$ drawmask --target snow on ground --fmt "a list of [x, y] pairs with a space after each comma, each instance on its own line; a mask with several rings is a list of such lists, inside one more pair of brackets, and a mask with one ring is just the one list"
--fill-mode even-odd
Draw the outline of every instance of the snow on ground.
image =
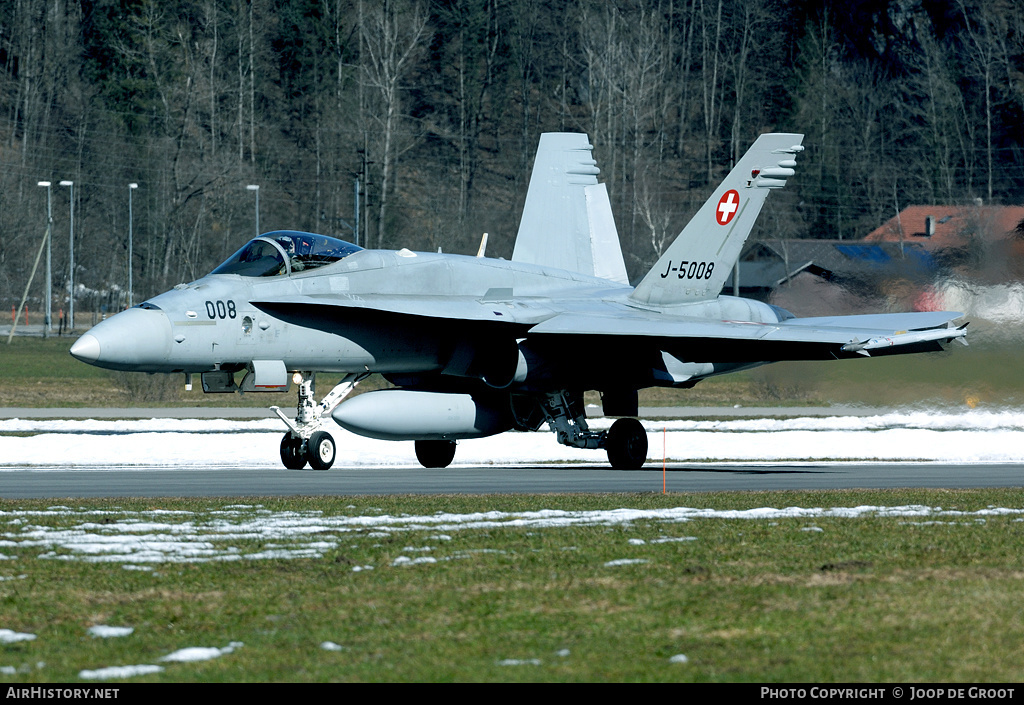
[[[971, 513], [947, 508], [910, 505], [823, 508], [765, 507], [742, 510], [722, 510], [679, 507], [649, 510], [627, 508], [593, 511], [540, 510], [514, 513], [494, 511], [463, 514], [439, 513], [415, 516], [390, 516], [371, 511], [350, 515], [325, 515], [319, 511], [272, 511], [257, 507], [201, 512], [98, 510], [53, 507], [46, 510], [0, 510], [0, 545], [19, 558], [140, 565], [274, 559], [319, 558], [359, 538], [378, 538], [411, 531], [483, 531], [508, 527], [536, 530], [581, 526], [626, 526], [639, 521], [664, 523], [669, 534], [672, 525], [703, 519], [774, 520], [784, 518], [812, 520], [823, 517], [854, 519], [869, 517], [899, 517], [909, 521], [983, 523], [988, 516], [1007, 515], [1024, 519], [1024, 509], [991, 507]], [[412, 568], [437, 564], [440, 559], [422, 553], [434, 550], [429, 547], [408, 546], [388, 565]], [[692, 537], [667, 535], [650, 543], [690, 541]], [[6, 634], [0, 630], [0, 641], [33, 636]], [[59, 518], [59, 526], [47, 526], [47, 518]], [[353, 567], [353, 572], [372, 569], [373, 565]], [[247, 549], [242, 542], [248, 542], [260, 548]]]
[[98, 638], [112, 638], [130, 636], [134, 630], [132, 627], [119, 627], [104, 625], [96, 625], [89, 628], [86, 632], [91, 636]]
[[243, 646], [243, 642], [232, 642], [226, 647], [221, 648], [213, 647], [189, 647], [178, 650], [159, 659], [165, 662], [192, 662], [210, 660], [218, 657], [222, 655], [232, 653], [234, 650]]
[[[887, 461], [911, 460], [968, 463], [1007, 463], [1024, 461], [1024, 411], [980, 411], [957, 413], [934, 411], [897, 412], [865, 417], [762, 418], [694, 421], [644, 421], [649, 437], [650, 460], [694, 461], [872, 460]], [[119, 421], [95, 420], [32, 420], [0, 419], [0, 434], [33, 434], [29, 435], [0, 435], [0, 470], [112, 466], [183, 467], [279, 467], [279, 444], [285, 428], [278, 420], [159, 419]], [[558, 444], [551, 432], [507, 433], [489, 438], [461, 441], [455, 465], [511, 465], [550, 462], [606, 462], [605, 451], [568, 448]], [[348, 467], [385, 466], [418, 467], [412, 443], [380, 441], [355, 435], [327, 422], [339, 448], [336, 464]], [[593, 429], [607, 428], [611, 420], [596, 418], [590, 423]]]
[[165, 668], [155, 665], [131, 665], [129, 666], [118, 666], [108, 667], [92, 670], [83, 670], [78, 674], [80, 678], [90, 680], [99, 680], [120, 679], [162, 672]]
[[[487, 531], [496, 527], [518, 527], [533, 530], [578, 526], [626, 526], [639, 521], [663, 523], [662, 537], [648, 541], [626, 538], [620, 542], [625, 557], [603, 563], [610, 570], [647, 563], [653, 559], [628, 556], [629, 548], [667, 542], [698, 540], [691, 536], [673, 536], [674, 526], [698, 519], [723, 519], [769, 521], [785, 518], [812, 519], [826, 517], [855, 520], [873, 517], [899, 517], [914, 525], [958, 522], [981, 526], [990, 516], [1010, 516], [1024, 522], [1024, 509], [996, 507], [973, 511], [917, 505], [893, 506], [752, 508], [743, 511], [680, 507], [645, 510], [631, 508], [585, 511], [543, 510], [518, 512], [435, 513], [428, 515], [385, 515], [370, 506], [344, 515], [326, 515], [320, 511], [271, 511], [259, 505], [240, 504], [201, 511], [91, 509], [54, 506], [44, 509], [14, 509], [0, 512], [0, 545], [17, 560], [65, 560], [129, 564], [197, 562], [275, 558], [316, 558], [361, 538], [376, 541], [381, 537], [409, 531], [431, 531], [428, 542], [450, 541], [454, 532], [470, 530]], [[224, 647], [184, 647], [159, 658], [160, 663], [190, 663], [229, 655], [244, 645], [235, 640]], [[80, 670], [78, 677], [84, 680], [125, 679], [164, 671], [163, 665], [145, 664]], [[421, 554], [435, 549], [409, 540], [400, 557], [390, 564], [414, 570], [431, 570], [442, 560]], [[100, 638], [131, 636], [133, 627], [92, 626], [87, 633]], [[0, 644], [37, 639], [36, 635], [0, 629]], [[540, 658], [499, 660], [501, 666], [539, 666]], [[345, 648], [333, 642], [321, 642], [320, 649], [339, 652]], [[250, 554], [238, 545], [248, 541], [263, 548]], [[687, 656], [680, 653], [669, 658], [671, 663], [687, 663]], [[1, 674], [15, 675], [14, 667], [2, 666]], [[798, 529], [823, 531], [812, 524]], [[458, 560], [458, 553], [443, 560]], [[567, 649], [556, 655], [568, 656]]]
[[23, 641], [28, 641], [36, 639], [36, 635], [28, 633], [21, 633], [8, 629], [0, 629], [0, 644], [8, 644]]
[[[164, 671], [164, 667], [156, 665], [131, 665], [129, 666], [114, 666], [91, 670], [83, 670], [79, 672], [79, 678], [90, 680], [100, 680], [121, 679], [150, 674]], [[173, 652], [161, 658], [160, 662], [193, 662], [209, 660], [231, 652], [244, 645], [240, 642], [232, 642], [226, 647], [221, 648], [213, 647], [186, 647]]]

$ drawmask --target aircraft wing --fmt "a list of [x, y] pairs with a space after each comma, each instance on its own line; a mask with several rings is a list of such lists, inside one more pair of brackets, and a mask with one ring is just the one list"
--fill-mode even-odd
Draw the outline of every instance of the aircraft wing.
[[793, 359], [887, 354], [941, 349], [939, 343], [965, 337], [966, 329], [949, 327], [951, 322], [963, 315], [957, 312], [927, 312], [797, 318], [774, 323], [720, 320], [672, 315], [632, 308], [566, 312], [546, 298], [513, 297], [507, 289], [489, 290], [484, 296], [328, 295], [303, 295], [253, 301], [254, 305], [273, 314], [328, 312], [332, 310], [355, 310], [458, 321], [500, 323], [527, 326], [527, 336], [582, 336], [657, 340], [660, 347], [684, 350], [688, 359], [751, 360]]
[[628, 315], [584, 315], [569, 313], [559, 314], [530, 328], [529, 335], [620, 336], [661, 339], [658, 345], [684, 351], [687, 358], [694, 361], [717, 360], [762, 360], [830, 357], [915, 352], [925, 349], [941, 349], [939, 343], [965, 337], [966, 329], [949, 327], [950, 322], [963, 315], [956, 312], [934, 312], [792, 319], [775, 323], [714, 320], [631, 311]]

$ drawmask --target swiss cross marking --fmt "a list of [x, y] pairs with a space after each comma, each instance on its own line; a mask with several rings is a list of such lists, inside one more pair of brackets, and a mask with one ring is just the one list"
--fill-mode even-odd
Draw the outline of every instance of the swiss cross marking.
[[721, 225], [727, 225], [731, 220], [739, 208], [739, 193], [735, 190], [729, 190], [723, 195], [718, 204], [716, 212], [717, 222]]

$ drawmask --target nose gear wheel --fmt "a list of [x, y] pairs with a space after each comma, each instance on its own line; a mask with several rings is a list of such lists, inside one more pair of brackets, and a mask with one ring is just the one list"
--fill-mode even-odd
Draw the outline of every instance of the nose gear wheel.
[[292, 470], [299, 470], [305, 467], [307, 461], [305, 455], [304, 441], [300, 438], [288, 433], [284, 435], [281, 442], [280, 449], [281, 460], [285, 467]]
[[302, 469], [308, 463], [313, 469], [326, 470], [332, 466], [336, 457], [336, 444], [329, 432], [323, 430], [324, 421], [343, 399], [354, 389], [356, 385], [371, 373], [367, 372], [347, 374], [323, 399], [319, 404], [315, 404], [315, 374], [311, 372], [300, 372], [302, 379], [299, 383], [297, 410], [295, 421], [290, 420], [276, 405], [270, 408], [286, 425], [289, 429], [282, 440], [280, 452], [282, 462], [287, 469]]

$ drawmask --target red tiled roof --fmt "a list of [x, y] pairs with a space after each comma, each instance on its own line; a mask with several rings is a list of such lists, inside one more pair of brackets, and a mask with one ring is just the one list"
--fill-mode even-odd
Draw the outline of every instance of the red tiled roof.
[[[1014, 232], [1024, 221], [1024, 206], [958, 206], [938, 205], [934, 206], [914, 205], [904, 209], [901, 213], [867, 235], [863, 240], [874, 242], [918, 242], [931, 249], [962, 245], [967, 238], [976, 235], [989, 239], [1001, 239]], [[927, 216], [934, 217], [934, 234], [930, 237], [925, 236]]]

